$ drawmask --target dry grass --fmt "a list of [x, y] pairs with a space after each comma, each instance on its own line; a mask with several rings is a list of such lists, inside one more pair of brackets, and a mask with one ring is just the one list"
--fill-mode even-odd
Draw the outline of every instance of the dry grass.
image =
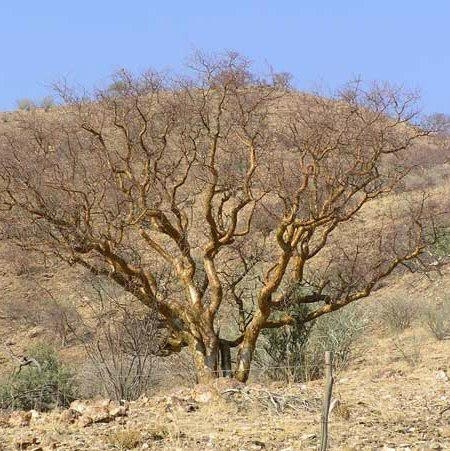
[[[132, 449], [146, 444], [147, 449], [173, 450], [178, 449], [203, 450], [267, 449], [272, 450], [290, 449], [294, 450], [315, 449], [319, 429], [320, 405], [312, 403], [323, 395], [323, 381], [319, 380], [311, 383], [286, 385], [279, 383], [268, 386], [252, 385], [256, 389], [266, 389], [285, 395], [292, 394], [311, 401], [310, 409], [287, 409], [282, 413], [256, 403], [246, 406], [229, 398], [202, 405], [196, 410], [168, 409], [162, 397], [152, 398], [131, 403], [129, 416], [120, 423], [97, 424], [84, 429], [76, 425], [66, 425], [59, 423], [57, 411], [47, 414], [33, 422], [26, 432], [39, 437], [45, 447], [57, 442], [60, 450], [80, 450]], [[435, 377], [440, 370], [450, 368], [450, 356], [447, 343], [435, 340], [424, 330], [416, 328], [406, 331], [402, 336], [405, 342], [413, 337], [420, 342], [422, 359], [413, 367], [399, 356], [391, 337], [368, 336], [369, 347], [360, 359], [354, 362], [349, 370], [338, 374], [334, 394], [340, 401], [340, 408], [332, 415], [330, 427], [332, 449], [376, 449], [385, 446], [396, 448], [408, 446], [412, 449], [428, 449], [439, 444], [444, 449], [450, 445], [449, 413], [440, 414], [450, 403], [450, 383]], [[3, 443], [13, 444], [16, 436], [23, 432], [23, 428], [3, 428], [0, 433]]]

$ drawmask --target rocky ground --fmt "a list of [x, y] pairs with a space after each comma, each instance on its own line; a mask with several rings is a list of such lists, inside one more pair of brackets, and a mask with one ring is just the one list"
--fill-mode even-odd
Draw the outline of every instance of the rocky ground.
[[[143, 449], [166, 450], [298, 450], [317, 449], [320, 420], [320, 412], [324, 381], [320, 380], [304, 384], [251, 384], [244, 386], [234, 381], [220, 379], [211, 387], [201, 386], [168, 390], [166, 394], [139, 400], [121, 405], [107, 400], [75, 401], [69, 410], [46, 413], [26, 412], [4, 415], [0, 420], [0, 450], [24, 449], [37, 451], [54, 449], [69, 450]], [[339, 450], [388, 449], [416, 450], [429, 449], [441, 450], [450, 449], [450, 342], [433, 340], [422, 330], [414, 330], [402, 335], [400, 350], [398, 341], [392, 338], [379, 338], [365, 348], [349, 370], [337, 374], [333, 397], [339, 401], [331, 416], [330, 431], [330, 447]]]

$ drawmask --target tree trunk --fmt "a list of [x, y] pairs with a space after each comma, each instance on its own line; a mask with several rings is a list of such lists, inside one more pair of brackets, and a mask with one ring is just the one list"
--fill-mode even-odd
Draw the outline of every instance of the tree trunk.
[[238, 352], [238, 357], [237, 366], [235, 372], [235, 377], [238, 381], [242, 382], [246, 382], [249, 376], [251, 364], [255, 347], [254, 343], [250, 340], [244, 340]]
[[267, 318], [268, 314], [264, 314], [260, 310], [253, 318], [246, 330], [243, 341], [239, 348], [237, 359], [237, 365], [234, 377], [241, 382], [246, 382], [248, 379], [251, 365], [255, 349], [257, 340]]
[[220, 352], [220, 356], [221, 376], [230, 378], [232, 377], [231, 358], [231, 353], [230, 346], [226, 341], [222, 340], [220, 340], [219, 345]]
[[206, 345], [202, 342], [204, 341], [196, 340], [190, 344], [189, 348], [191, 353], [196, 370], [197, 379], [197, 383], [208, 383], [218, 377], [218, 358], [219, 348], [217, 343], [217, 339], [216, 339]]

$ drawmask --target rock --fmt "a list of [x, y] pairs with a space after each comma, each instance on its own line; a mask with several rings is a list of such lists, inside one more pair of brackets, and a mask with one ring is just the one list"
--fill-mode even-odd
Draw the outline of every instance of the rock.
[[94, 423], [110, 422], [117, 417], [123, 417], [127, 415], [128, 411], [128, 404], [121, 405], [108, 399], [97, 399], [87, 402], [77, 400], [71, 403], [69, 409], [61, 414], [60, 419], [62, 422], [73, 423], [78, 419], [78, 424], [82, 427], [86, 427]]
[[174, 396], [168, 396], [165, 401], [165, 411], [171, 412], [174, 410], [178, 410], [187, 412], [191, 412], [195, 411], [199, 409], [198, 405], [193, 398], [181, 398]]
[[199, 403], [209, 403], [219, 398], [219, 392], [213, 387], [206, 385], [202, 385], [200, 384], [195, 386], [193, 391], [192, 396], [195, 401]]
[[82, 417], [90, 418], [93, 423], [106, 422], [112, 421], [113, 417], [110, 413], [108, 408], [103, 406], [94, 405], [92, 406], [88, 406], [86, 410], [83, 412]]
[[29, 338], [35, 338], [43, 334], [45, 329], [40, 326], [37, 326], [32, 328], [28, 331], [27, 336]]
[[315, 434], [304, 434], [301, 438], [302, 441], [311, 441], [316, 439], [317, 437], [317, 435]]
[[446, 382], [450, 381], [448, 376], [444, 370], [438, 370], [435, 376], [436, 380]]
[[83, 428], [91, 425], [93, 422], [92, 418], [91, 418], [87, 416], [81, 416], [78, 421], [78, 425]]
[[[20, 450], [24, 450], [28, 449], [34, 445], [39, 445], [41, 440], [37, 437], [31, 434], [24, 434], [26, 435], [21, 435], [15, 438], [14, 441], [14, 445], [16, 449]], [[40, 446], [34, 446], [33, 448], [37, 451], [37, 450], [42, 449]]]
[[31, 415], [31, 419], [34, 421], [40, 418], [41, 418], [41, 413], [33, 409], [31, 410], [30, 411]]
[[63, 411], [60, 416], [59, 418], [60, 422], [72, 424], [73, 423], [79, 418], [81, 414], [77, 411], [72, 409], [68, 409], [64, 411]]
[[266, 444], [263, 442], [258, 440], [254, 440], [251, 445], [250, 448], [250, 449], [255, 450], [261, 450], [266, 448]]
[[245, 384], [233, 378], [229, 378], [221, 377], [214, 380], [212, 386], [220, 393], [230, 389], [238, 389], [242, 388], [246, 385]]
[[84, 412], [87, 408], [87, 403], [80, 400], [75, 400], [70, 404], [69, 409], [77, 412], [81, 414], [85, 413]]
[[31, 411], [27, 412], [23, 411], [13, 411], [10, 415], [8, 421], [9, 425], [14, 427], [15, 426], [24, 427], [29, 426], [32, 416], [32, 415]]
[[128, 405], [114, 405], [116, 406], [111, 406], [109, 410], [110, 415], [115, 418], [115, 417], [119, 417], [126, 416], [128, 412]]

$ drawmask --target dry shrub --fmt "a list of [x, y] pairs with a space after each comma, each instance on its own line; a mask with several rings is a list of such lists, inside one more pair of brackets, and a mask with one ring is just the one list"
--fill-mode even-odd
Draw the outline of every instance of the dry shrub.
[[111, 321], [105, 322], [97, 331], [97, 335], [92, 339], [87, 335], [88, 339], [83, 343], [91, 364], [93, 372], [97, 377], [102, 389], [109, 397], [119, 400], [123, 399], [132, 400], [136, 399], [147, 391], [153, 385], [153, 374], [155, 355], [159, 347], [157, 338], [158, 332], [154, 318], [150, 315], [140, 317], [129, 312], [123, 312]]
[[414, 368], [420, 363], [421, 359], [421, 346], [422, 344], [418, 338], [414, 335], [406, 337], [396, 334], [394, 338], [392, 339], [394, 347], [397, 352], [398, 358], [405, 361], [410, 367]]
[[437, 340], [441, 340], [450, 339], [450, 297], [446, 297], [435, 304], [429, 306], [425, 309], [423, 317], [425, 325]]
[[78, 340], [83, 346], [88, 358], [87, 372], [88, 380], [86, 396], [92, 396], [100, 393], [116, 400], [133, 400], [147, 392], [154, 383], [154, 371], [156, 356], [163, 345], [164, 338], [160, 328], [159, 318], [155, 313], [147, 309], [133, 308], [126, 304], [127, 300], [115, 296], [108, 288], [100, 283], [97, 287], [93, 286], [95, 293], [93, 298], [86, 298], [85, 304], [80, 306], [79, 323], [76, 332]]
[[109, 443], [119, 450], [129, 450], [137, 448], [141, 442], [141, 431], [134, 429], [126, 429], [115, 432], [111, 435], [109, 439]]
[[413, 323], [419, 316], [420, 310], [417, 301], [410, 299], [389, 298], [383, 301], [379, 315], [381, 322], [393, 332], [401, 332], [411, 327]]

